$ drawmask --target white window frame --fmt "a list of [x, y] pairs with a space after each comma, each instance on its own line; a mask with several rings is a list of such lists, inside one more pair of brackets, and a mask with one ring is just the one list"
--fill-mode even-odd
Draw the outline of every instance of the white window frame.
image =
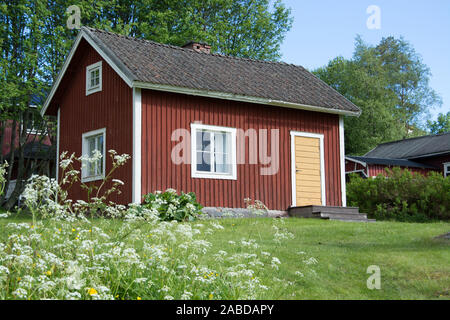
[[102, 173], [99, 175], [91, 176], [87, 176], [87, 168], [84, 162], [82, 165], [81, 172], [81, 180], [83, 183], [92, 181], [101, 180], [105, 177], [106, 159], [106, 128], [100, 129], [88, 132], [82, 134], [82, 156], [90, 156], [88, 153], [88, 138], [96, 136], [103, 135], [103, 139], [102, 162], [103, 162], [102, 169]]
[[[231, 180], [237, 180], [237, 172], [236, 149], [237, 151], [236, 142], [236, 128], [225, 127], [199, 124], [195, 123], [191, 123], [191, 174], [192, 178], [222, 179]], [[205, 172], [197, 170], [197, 143], [196, 136], [198, 131], [203, 131], [218, 132], [227, 133], [231, 134], [231, 148], [230, 152], [231, 166], [231, 173], [225, 173]], [[213, 150], [214, 146], [212, 143], [211, 150]]]
[[[86, 67], [86, 96], [96, 92], [98, 92], [102, 90], [102, 60], [98, 62], [90, 65]], [[99, 71], [99, 84], [93, 87], [90, 86], [91, 82], [91, 72], [96, 70], [98, 69]]]
[[450, 162], [445, 162], [447, 163], [443, 163], [444, 171], [444, 177], [450, 176]]

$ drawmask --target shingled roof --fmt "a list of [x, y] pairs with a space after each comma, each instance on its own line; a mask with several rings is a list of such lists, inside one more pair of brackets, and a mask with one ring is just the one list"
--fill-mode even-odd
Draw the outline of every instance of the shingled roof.
[[366, 154], [365, 157], [378, 158], [401, 159], [411, 159], [429, 156], [431, 155], [445, 153], [450, 153], [450, 132], [442, 134], [425, 136], [413, 138], [381, 144]]
[[198, 52], [194, 50], [130, 37], [82, 26], [81, 34], [91, 43], [104, 52], [133, 86], [142, 87], [142, 83], [168, 87], [189, 89], [201, 92], [211, 92], [233, 95], [230, 99], [237, 100], [241, 97], [264, 99], [264, 103], [278, 105], [286, 104], [299, 105], [311, 110], [352, 115], [360, 115], [360, 109], [335, 90], [301, 66], [279, 62], [274, 62], [234, 57], [217, 54]]

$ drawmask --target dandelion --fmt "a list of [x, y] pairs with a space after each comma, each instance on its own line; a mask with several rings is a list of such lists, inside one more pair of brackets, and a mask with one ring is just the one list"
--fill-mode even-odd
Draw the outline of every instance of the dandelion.
[[94, 288], [89, 288], [88, 293], [88, 294], [92, 296], [94, 295], [98, 295], [98, 291]]
[[142, 300], [142, 298], [138, 296], [137, 299], [138, 300]]

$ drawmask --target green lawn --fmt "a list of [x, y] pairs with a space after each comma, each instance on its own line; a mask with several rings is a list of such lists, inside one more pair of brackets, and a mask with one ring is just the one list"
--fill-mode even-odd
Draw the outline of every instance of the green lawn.
[[[287, 219], [285, 226], [296, 238], [285, 241], [282, 246], [276, 246], [272, 240], [270, 219], [254, 219], [252, 220], [224, 220], [220, 223], [226, 228], [209, 239], [218, 247], [228, 248], [226, 241], [251, 236], [260, 239], [264, 249], [274, 253], [283, 263], [279, 271], [280, 277], [292, 280], [298, 279], [295, 272], [300, 264], [301, 256], [296, 253], [302, 251], [317, 259], [318, 263], [314, 267], [317, 277], [307, 277], [295, 287], [294, 296], [281, 294], [281, 299], [450, 299], [450, 241], [433, 239], [434, 237], [450, 231], [450, 223], [430, 223], [426, 224], [389, 222], [361, 223], [342, 222], [307, 219]], [[378, 265], [381, 271], [381, 290], [368, 290], [366, 283], [369, 276], [366, 272], [369, 265]]]
[[[217, 270], [221, 267], [213, 255], [221, 250], [228, 252], [248, 252], [247, 248], [240, 247], [240, 239], [255, 239], [259, 246], [257, 252], [267, 252], [281, 260], [278, 270], [271, 268], [268, 263], [257, 277], [271, 289], [257, 298], [270, 299], [450, 299], [450, 240], [433, 238], [450, 231], [450, 223], [430, 223], [424, 224], [387, 222], [365, 223], [354, 223], [307, 219], [280, 219], [258, 218], [256, 219], [230, 219], [216, 220], [225, 228], [201, 235], [205, 239], [213, 244], [206, 255], [200, 255], [198, 263]], [[369, 290], [365, 284], [369, 276], [366, 272], [369, 265], [378, 265], [381, 271], [381, 290]], [[94, 224], [104, 231], [114, 233], [122, 223], [122, 221], [94, 220]], [[13, 217], [6, 219], [0, 219], [0, 239], [5, 244], [8, 235], [3, 232], [5, 225], [10, 222], [31, 222], [27, 217]], [[278, 245], [274, 240], [274, 224], [283, 230], [293, 234], [293, 238], [285, 239]], [[145, 235], [150, 232], [144, 224], [139, 224], [139, 234]], [[279, 278], [289, 283], [288, 287], [276, 285]], [[304, 261], [312, 257], [318, 261], [314, 264], [306, 265]], [[77, 228], [75, 224], [62, 230], [70, 234], [72, 226]], [[207, 227], [212, 221], [199, 221]], [[177, 246], [168, 245], [175, 254]], [[52, 228], [59, 228], [59, 224], [53, 224]], [[303, 273], [303, 277], [299, 276], [299, 271]]]

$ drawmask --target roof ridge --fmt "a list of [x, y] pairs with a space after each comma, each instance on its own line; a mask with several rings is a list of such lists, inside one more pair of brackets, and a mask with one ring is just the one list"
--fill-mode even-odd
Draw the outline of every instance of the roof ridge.
[[378, 144], [378, 146], [377, 147], [381, 145], [384, 145], [397, 143], [405, 141], [409, 141], [411, 140], [427, 138], [440, 136], [450, 134], [450, 132], [446, 132], [444, 133], [436, 134], [420, 136], [418, 137], [413, 137], [399, 140], [387, 142], [382, 143]]
[[303, 66], [285, 62], [281, 61], [274, 61], [242, 57], [238, 57], [234, 56], [217, 53], [207, 53], [177, 46], [175, 45], [162, 43], [151, 40], [139, 38], [121, 34], [114, 32], [101, 29], [98, 29], [86, 26], [81, 27], [87, 29], [90, 31], [99, 32], [108, 34], [119, 37], [125, 38], [129, 40], [149, 43], [155, 45], [169, 48], [186, 52], [191, 53], [210, 56], [215, 56], [228, 59], [233, 59], [247, 61], [262, 63], [272, 64], [279, 65], [284, 65], [297, 67], [306, 70]]

